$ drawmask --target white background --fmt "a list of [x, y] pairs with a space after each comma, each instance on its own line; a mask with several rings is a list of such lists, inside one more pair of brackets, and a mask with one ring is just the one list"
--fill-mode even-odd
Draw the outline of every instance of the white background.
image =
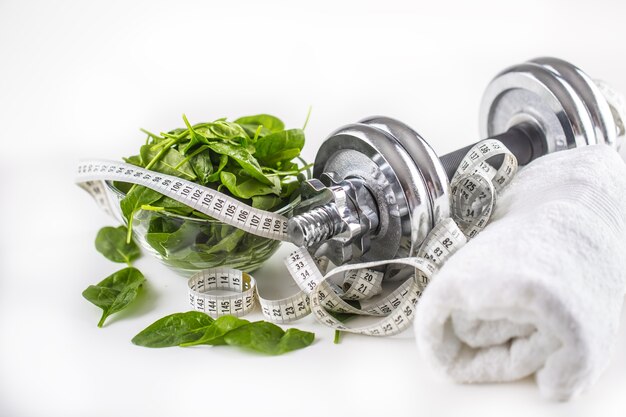
[[[417, 355], [411, 330], [389, 340], [347, 335], [340, 345], [332, 345], [332, 332], [307, 318], [296, 326], [317, 332], [314, 346], [282, 357], [266, 357], [223, 347], [154, 350], [132, 346], [130, 338], [149, 323], [167, 314], [185, 310], [185, 280], [146, 256], [137, 263], [149, 280], [142, 297], [134, 306], [110, 319], [102, 330], [96, 327], [100, 312], [80, 296], [83, 289], [119, 268], [96, 252], [92, 244], [98, 228], [112, 223], [72, 181], [75, 162], [82, 157], [118, 158], [135, 152], [143, 139], [139, 126], [158, 131], [180, 126], [183, 111], [194, 121], [266, 112], [281, 116], [290, 127], [301, 127], [310, 104], [314, 108], [307, 132], [306, 155], [311, 159], [325, 135], [339, 126], [373, 114], [391, 115], [412, 125], [441, 153], [476, 140], [478, 106], [484, 86], [502, 68], [537, 56], [552, 55], [572, 61], [592, 75], [609, 81], [618, 89], [626, 92], [626, 3], [529, 0], [452, 2], [350, 1], [204, 1], [0, 1], [0, 350], [0, 413], [1, 417], [232, 415], [387, 415], [503, 415], [626, 416], [626, 320], [622, 320], [617, 348], [610, 367], [592, 389], [570, 403], [556, 404], [541, 399], [531, 378], [517, 383], [460, 386], [435, 375]], [[262, 280], [285, 279], [279, 253], [258, 275]]]

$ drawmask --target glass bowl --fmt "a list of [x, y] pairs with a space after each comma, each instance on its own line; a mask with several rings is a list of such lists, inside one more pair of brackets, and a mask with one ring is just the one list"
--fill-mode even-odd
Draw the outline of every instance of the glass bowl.
[[[183, 276], [189, 276], [200, 270], [216, 267], [224, 267], [238, 269], [248, 273], [258, 268], [275, 253], [282, 242], [254, 235], [214, 219], [204, 219], [184, 216], [164, 211], [140, 210], [134, 214], [132, 229], [133, 236], [145, 250], [153, 255], [164, 264]], [[291, 215], [299, 200], [298, 198], [274, 211], [285, 216]], [[120, 200], [126, 195], [112, 183], [107, 181], [108, 189]], [[118, 203], [115, 209], [121, 213]]]

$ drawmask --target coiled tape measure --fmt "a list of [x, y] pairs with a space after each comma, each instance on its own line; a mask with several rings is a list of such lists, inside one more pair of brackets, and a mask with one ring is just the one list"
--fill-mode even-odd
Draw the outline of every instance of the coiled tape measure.
[[[493, 211], [497, 193], [510, 182], [517, 170], [517, 159], [499, 140], [487, 139], [472, 147], [461, 163], [451, 183], [451, 217], [439, 221], [426, 237], [415, 257], [411, 257], [343, 265], [326, 272], [328, 263], [322, 258], [314, 258], [305, 247], [300, 247], [285, 259], [286, 268], [301, 290], [295, 294], [279, 300], [263, 298], [257, 288], [255, 279], [245, 272], [226, 268], [207, 269], [194, 274], [188, 281], [188, 299], [192, 308], [215, 317], [227, 314], [242, 316], [252, 311], [258, 301], [266, 320], [278, 323], [285, 323], [300, 319], [312, 312], [318, 321], [337, 330], [376, 336], [386, 336], [398, 333], [408, 327], [413, 318], [416, 304], [427, 284], [445, 260], [485, 227]], [[112, 215], [116, 213], [104, 182], [117, 181], [145, 186], [218, 220], [256, 235], [275, 240], [290, 241], [287, 231], [287, 217], [254, 208], [220, 192], [173, 176], [159, 173], [121, 162], [102, 160], [88, 160], [78, 164], [76, 182], [93, 196], [102, 209]], [[385, 294], [382, 288], [383, 273], [372, 268], [393, 264], [414, 268], [416, 272], [391, 291]], [[351, 328], [335, 317], [335, 313], [346, 313], [378, 317], [375, 323]], [[495, 155], [504, 155], [503, 162], [498, 170], [486, 161]], [[341, 286], [328, 278], [343, 275]]]

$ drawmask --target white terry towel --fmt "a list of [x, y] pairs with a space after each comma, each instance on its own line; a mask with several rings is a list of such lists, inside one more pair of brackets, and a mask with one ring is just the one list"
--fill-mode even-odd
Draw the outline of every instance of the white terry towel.
[[461, 382], [490, 382], [515, 380], [535, 373], [538, 386], [544, 397], [565, 401], [590, 386], [606, 367], [613, 349], [626, 287], [626, 166], [615, 151], [607, 146], [599, 145], [554, 153], [540, 158], [521, 170], [497, 202], [493, 220], [484, 231], [449, 259], [426, 289], [418, 305], [415, 325], [418, 347], [423, 357], [455, 380]]

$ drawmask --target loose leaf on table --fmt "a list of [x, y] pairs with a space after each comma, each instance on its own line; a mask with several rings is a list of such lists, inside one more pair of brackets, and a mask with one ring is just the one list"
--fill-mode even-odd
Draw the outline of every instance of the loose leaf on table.
[[237, 328], [226, 334], [224, 337], [225, 342], [230, 345], [234, 345], [258, 351], [263, 353], [275, 355], [282, 354], [291, 351], [309, 346], [314, 340], [314, 334], [293, 328], [287, 330], [286, 332], [276, 325], [269, 322], [261, 321], [257, 321]]
[[208, 345], [230, 345], [243, 347], [267, 354], [278, 355], [309, 346], [314, 341], [314, 334], [293, 328], [285, 331], [278, 326], [265, 321], [251, 322], [231, 315], [222, 316], [214, 320], [204, 313], [193, 311], [178, 313], [167, 316], [155, 322], [135, 336], [132, 340], [134, 344], [147, 347], [158, 347]]
[[185, 343], [189, 343], [200, 339], [212, 325], [214, 321], [211, 317], [204, 313], [196, 311], [187, 311], [189, 312], [171, 314], [158, 320], [150, 325], [139, 333], [132, 339], [132, 343], [140, 346], [156, 348], [176, 346]]
[[98, 324], [98, 328], [102, 326], [107, 317], [127, 307], [137, 296], [139, 289], [145, 280], [143, 274], [135, 268], [128, 267], [114, 273], [96, 285], [91, 285], [83, 291], [82, 295], [89, 301], [103, 310], [101, 318]]
[[128, 232], [126, 226], [112, 227], [108, 227], [103, 227], [98, 233], [95, 242], [96, 249], [108, 259], [114, 262], [131, 264], [130, 263], [135, 259], [139, 257], [141, 253], [139, 248], [134, 241], [131, 240], [128, 244], [126, 240]]
[[224, 335], [237, 328], [250, 323], [248, 320], [243, 319], [230, 315], [226, 315], [215, 319], [211, 326], [207, 328], [202, 336], [194, 341], [182, 343], [179, 345], [184, 347], [198, 345], [225, 345]]

